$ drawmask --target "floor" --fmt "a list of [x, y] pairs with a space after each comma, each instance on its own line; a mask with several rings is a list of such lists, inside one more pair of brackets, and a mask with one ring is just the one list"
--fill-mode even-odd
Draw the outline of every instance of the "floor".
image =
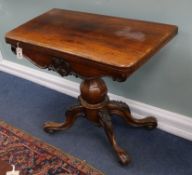
[[124, 125], [122, 121], [117, 117], [112, 118], [119, 144], [128, 151], [132, 158], [132, 163], [127, 166], [122, 166], [118, 163], [115, 155], [102, 129], [98, 128], [91, 124], [85, 119], [79, 118], [73, 127], [69, 130], [52, 135], [46, 134], [42, 129], [42, 125], [46, 120], [63, 121], [64, 117], [64, 111], [77, 100], [71, 97], [46, 88], [33, 83], [2, 72], [0, 72], [0, 119], [26, 131], [31, 134], [61, 149], [65, 152], [69, 153], [83, 160], [85, 160], [94, 167], [101, 170], [107, 175], [192, 175], [192, 142], [183, 139], [169, 134], [158, 129], [150, 131], [142, 128], [134, 128]]

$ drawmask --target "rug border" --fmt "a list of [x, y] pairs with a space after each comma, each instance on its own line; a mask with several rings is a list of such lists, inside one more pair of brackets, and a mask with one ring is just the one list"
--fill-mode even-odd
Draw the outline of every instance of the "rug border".
[[[50, 151], [50, 147], [52, 152], [52, 153], [59, 157], [64, 156], [73, 158], [75, 160], [80, 161], [78, 162], [82, 164], [79, 164], [76, 168], [80, 171], [81, 171], [85, 172], [84, 173], [89, 173], [89, 171], [87, 172], [86, 170], [86, 172], [82, 171], [84, 170], [85, 165], [90, 170], [92, 169], [101, 174], [101, 175], [105, 175], [104, 173], [91, 165], [86, 160], [82, 160], [79, 158], [70, 154], [66, 153], [62, 150], [61, 149], [54, 146], [46, 142], [35, 136], [34, 136], [27, 132], [22, 129], [16, 127], [11, 124], [8, 123], [2, 120], [0, 120], [0, 125], [2, 125], [6, 127], [11, 131], [15, 131], [20, 133], [36, 141], [37, 141], [38, 146], [40, 146], [40, 144], [44, 144], [44, 147], [45, 149]], [[83, 170], [80, 170], [78, 169], [80, 168], [84, 169]], [[74, 165], [69, 164], [72, 166]], [[79, 166], [80, 165], [82, 166]]]

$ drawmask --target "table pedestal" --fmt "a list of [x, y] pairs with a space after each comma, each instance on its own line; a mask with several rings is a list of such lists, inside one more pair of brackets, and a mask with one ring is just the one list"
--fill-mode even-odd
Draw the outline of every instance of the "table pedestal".
[[73, 125], [78, 116], [83, 116], [89, 120], [95, 123], [100, 127], [103, 127], [109, 140], [119, 159], [122, 164], [128, 164], [131, 160], [126, 151], [119, 146], [116, 140], [115, 134], [113, 130], [113, 127], [111, 119], [111, 115], [115, 114], [115, 115], [119, 116], [124, 119], [125, 122], [130, 125], [136, 127], [145, 127], [151, 129], [157, 127], [157, 120], [153, 117], [148, 117], [141, 119], [136, 119], [132, 117], [130, 109], [128, 105], [122, 102], [116, 101], [110, 101], [107, 95], [107, 88], [105, 83], [102, 79], [98, 78], [92, 79], [86, 79], [81, 83], [80, 90], [81, 93], [78, 99], [78, 103], [66, 111], [66, 119], [63, 123], [51, 122], [46, 122], [44, 125], [44, 130], [49, 133], [51, 133], [69, 128]]

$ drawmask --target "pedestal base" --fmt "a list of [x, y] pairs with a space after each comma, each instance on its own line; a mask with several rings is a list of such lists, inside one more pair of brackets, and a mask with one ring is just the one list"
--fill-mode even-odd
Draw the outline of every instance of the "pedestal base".
[[116, 140], [115, 133], [114, 133], [111, 119], [111, 115], [115, 114], [123, 118], [126, 123], [132, 126], [137, 127], [145, 127], [151, 129], [156, 128], [157, 122], [154, 117], [147, 117], [143, 119], [136, 119], [132, 117], [130, 109], [128, 105], [122, 102], [114, 101], [109, 101], [107, 94], [107, 88], [103, 80], [99, 79], [90, 79], [88, 80], [84, 80], [81, 85], [81, 94], [79, 98], [79, 104], [73, 106], [68, 110], [66, 112], [66, 118], [65, 122], [61, 123], [53, 122], [46, 122], [44, 125], [44, 130], [49, 133], [53, 133], [56, 131], [64, 130], [71, 127], [74, 123], [78, 116], [84, 116], [89, 120], [97, 124], [98, 126], [103, 127], [108, 138], [120, 161], [120, 163], [124, 165], [129, 163], [131, 160], [129, 156], [124, 149], [119, 146]]

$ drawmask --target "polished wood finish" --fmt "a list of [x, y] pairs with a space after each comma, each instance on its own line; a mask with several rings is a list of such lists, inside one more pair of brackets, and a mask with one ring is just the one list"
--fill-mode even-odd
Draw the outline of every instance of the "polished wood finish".
[[[125, 79], [148, 59], [177, 33], [177, 27], [172, 25], [163, 24], [143, 21], [106, 16], [72, 11], [58, 9], [54, 9], [30, 21], [10, 32], [6, 34], [6, 41], [14, 46], [19, 42], [20, 47], [24, 48], [27, 56], [34, 61], [34, 62], [42, 67], [48, 67], [51, 63], [44, 57], [57, 57], [65, 59], [71, 66], [73, 72], [84, 77], [95, 77], [108, 76], [119, 79]], [[90, 67], [90, 69], [82, 69], [85, 67]], [[35, 54], [33, 53], [39, 51]]]
[[57, 9], [52, 9], [46, 13], [35, 18], [11, 31], [6, 34], [6, 39], [7, 43], [11, 44], [12, 50], [15, 52], [17, 46], [22, 47], [24, 56], [41, 68], [47, 68], [58, 73], [62, 76], [66, 76], [72, 74], [83, 79], [80, 88], [80, 95], [78, 99], [78, 103], [66, 111], [66, 119], [63, 123], [51, 122], [44, 123], [44, 131], [51, 133], [69, 128], [73, 125], [78, 116], [83, 116], [105, 130], [107, 136], [119, 159], [122, 164], [128, 164], [131, 160], [126, 151], [119, 146], [114, 133], [111, 119], [111, 115], [115, 115], [120, 116], [128, 125], [139, 127], [154, 128], [158, 125], [155, 117], [147, 117], [143, 119], [134, 119], [128, 105], [122, 102], [110, 101], [107, 95], [107, 87], [102, 77], [107, 76], [112, 78], [117, 81], [124, 81], [136, 70], [172, 38], [177, 34], [177, 27], [173, 25], [163, 24], [130, 19], [120, 18], [86, 13]]
[[0, 175], [6, 175], [7, 170], [8, 171], [11, 171], [12, 169], [11, 165], [10, 165], [4, 161], [0, 160]]

